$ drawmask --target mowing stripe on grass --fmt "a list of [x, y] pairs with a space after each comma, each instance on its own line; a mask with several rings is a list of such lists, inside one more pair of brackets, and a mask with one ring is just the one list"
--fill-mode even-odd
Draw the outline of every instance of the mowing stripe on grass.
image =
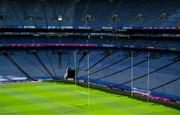
[[180, 111], [169, 107], [148, 102], [141, 101], [124, 96], [116, 95], [93, 89], [90, 89], [91, 94], [90, 95], [90, 106], [87, 105], [87, 88], [77, 86], [76, 90], [74, 90], [74, 85], [70, 84], [58, 83], [50, 83], [47, 82], [43, 83], [34, 83], [12, 84], [6, 84], [0, 85], [0, 114], [15, 114], [19, 115], [24, 114], [62, 114], [78, 114], [87, 115], [85, 114], [92, 115], [122, 115], [120, 114], [127, 115], [180, 115]]

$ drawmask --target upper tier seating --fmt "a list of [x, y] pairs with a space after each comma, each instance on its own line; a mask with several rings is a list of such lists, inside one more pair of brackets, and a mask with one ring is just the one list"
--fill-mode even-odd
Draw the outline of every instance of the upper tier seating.
[[180, 0], [102, 0], [59, 0], [32, 0], [28, 1], [22, 0], [0, 0], [0, 27], [28, 27], [33, 26], [39, 28], [47, 28], [51, 26], [51, 28], [55, 27], [64, 26], [72, 26], [76, 27], [81, 26], [100, 27], [104, 26], [121, 27], [125, 26], [136, 27], [140, 27], [149, 26], [153, 27], [162, 26], [178, 26], [180, 23]]

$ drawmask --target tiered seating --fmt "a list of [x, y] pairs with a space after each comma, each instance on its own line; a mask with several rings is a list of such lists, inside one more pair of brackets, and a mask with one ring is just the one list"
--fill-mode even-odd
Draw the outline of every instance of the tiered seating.
[[91, 0], [84, 1], [82, 0], [78, 1], [50, 0], [43, 1], [39, 0], [26, 1], [20, 0], [13, 1], [1, 0], [0, 19], [0, 27], [22, 27], [52, 28], [62, 26], [72, 26], [76, 27], [81, 26], [100, 27], [105, 26], [119, 27], [126, 26], [138, 27], [151, 26], [177, 26], [179, 23], [179, 17], [180, 1], [176, 0], [170, 0], [172, 1], [166, 0], [147, 1], [137, 0], [136, 1], [130, 0], [115, 0], [111, 1], [107, 0], [103, 1]]
[[[59, 57], [58, 50], [42, 50], [38, 49], [40, 50], [24, 52], [26, 51], [11, 51], [11, 53], [7, 53], [5, 54], [1, 53], [0, 58], [1, 62], [0, 63], [0, 72], [1, 70], [0, 76], [6, 76], [0, 79], [3, 80], [11, 80], [7, 76], [23, 77], [27, 77], [31, 76], [31, 77], [40, 79], [44, 78], [45, 79], [62, 78], [67, 67], [75, 68], [75, 58], [76, 60], [76, 66], [78, 71], [77, 75], [78, 79], [83, 79], [88, 77], [87, 75], [88, 71], [87, 66], [88, 66], [87, 59], [88, 54], [90, 58], [90, 74], [91, 82], [102, 81], [117, 84], [113, 86], [119, 86], [123, 85], [127, 86], [131, 86], [131, 79], [133, 82], [133, 87], [144, 89], [148, 89], [147, 85], [148, 69], [148, 52], [144, 51], [133, 51], [133, 64], [132, 61], [132, 52], [123, 50], [112, 51], [104, 50], [89, 50], [91, 51], [81, 49], [75, 50], [70, 50], [66, 49], [61, 53], [61, 57]], [[179, 70], [179, 66], [180, 62], [178, 60], [178, 54], [169, 54], [153, 52], [149, 52], [149, 89], [153, 91], [161, 92], [174, 95], [180, 96], [179, 88], [178, 86], [179, 80], [173, 82], [173, 83], [165, 85], [163, 87], [155, 88], [175, 79], [180, 76]], [[33, 54], [32, 52], [36, 52], [38, 54]], [[107, 52], [112, 52], [110, 53], [107, 56]], [[132, 69], [133, 66], [133, 73], [131, 75]], [[133, 79], [132, 79], [132, 75], [133, 75]]]
[[[103, 61], [98, 65], [93, 68], [97, 68], [93, 70], [90, 70], [90, 79], [96, 79], [91, 81], [94, 82], [98, 80], [100, 80], [117, 84], [122, 84], [127, 86], [131, 86], [131, 74], [132, 70], [131, 65], [131, 60], [132, 58], [130, 54], [129, 57], [125, 58], [126, 59], [109, 67], [107, 66], [114, 62], [109, 60], [109, 64], [105, 61]], [[180, 74], [178, 68], [177, 69], [179, 62], [171, 64], [173, 59], [177, 56], [176, 55], [158, 54], [156, 56], [152, 53], [150, 53], [149, 68], [150, 75], [149, 73], [150, 83], [149, 81], [150, 86], [149, 88], [152, 89], [158, 86], [174, 79], [178, 78]], [[136, 55], [133, 59], [133, 86], [139, 88], [144, 89], [148, 89], [147, 80], [148, 66], [148, 62], [147, 58], [148, 54], [147, 52], [134, 52], [134, 55]], [[176, 91], [179, 90], [177, 86], [179, 84], [175, 84], [177, 85], [174, 85], [174, 89], [172, 86], [168, 88], [167, 89], [168, 85], [167, 86], [156, 89], [154, 90], [156, 91], [163, 92], [169, 94], [180, 95], [180, 92]], [[121, 54], [118, 58], [112, 55], [112, 59], [117, 60], [122, 59], [126, 56]], [[80, 78], [84, 78], [85, 75], [87, 79], [87, 71], [85, 71], [81, 73]], [[134, 80], [137, 78], [142, 76], [145, 76], [140, 79]], [[88, 62], [83, 62], [86, 63]], [[103, 68], [102, 70], [100, 69]], [[173, 84], [176, 82], [172, 83]]]
[[[95, 0], [33, 0], [29, 1], [21, 0], [12, 1], [4, 0], [0, 0], [0, 28], [4, 27], [7, 28], [17, 27], [22, 28], [58, 28], [61, 26], [71, 26], [78, 27], [82, 26], [87, 27], [96, 27], [100, 28], [104, 26], [107, 27], [141, 27], [149, 26], [154, 27], [163, 26], [178, 26], [180, 23], [180, 0], [105, 0], [101, 1]], [[87, 49], [56, 49], [39, 49], [28, 51], [30, 49], [18, 51], [8, 51], [2, 50], [0, 53], [0, 82], [5, 82], [30, 79], [51, 79], [62, 78], [67, 67], [75, 68], [76, 65], [78, 79], [87, 79], [88, 66], [87, 59], [88, 55], [90, 58], [89, 64], [90, 78], [92, 83], [99, 82], [116, 87], [130, 87], [133, 80], [133, 87], [144, 89], [148, 89], [147, 81], [148, 79], [148, 51], [140, 51], [114, 50], [105, 50], [95, 49], [91, 50]], [[179, 78], [180, 74], [179, 58], [177, 53], [172, 54], [156, 52], [149, 52], [149, 91], [164, 93], [180, 96]], [[90, 39], [72, 38], [58, 36], [59, 38], [54, 37], [44, 38], [37, 37], [15, 38], [7, 36], [9, 37], [1, 37], [0, 42], [0, 48], [4, 45], [11, 44], [56, 43], [84, 43], [82, 44], [89, 43], [100, 45], [105, 44], [112, 44], [118, 47], [131, 46], [140, 46], [144, 47], [148, 46], [176, 50], [180, 49], [179, 42], [176, 41], [153, 39], [152, 40], [139, 38], [131, 39], [118, 39], [114, 40], [105, 38], [101, 39], [97, 38]]]

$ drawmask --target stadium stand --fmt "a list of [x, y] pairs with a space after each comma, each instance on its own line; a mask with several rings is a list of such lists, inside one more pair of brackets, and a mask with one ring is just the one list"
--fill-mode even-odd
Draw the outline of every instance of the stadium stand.
[[[89, 0], [85, 1], [81, 0], [77, 0], [73, 1], [69, 0], [65, 1], [61, 0], [43, 0], [45, 1], [36, 0], [26, 1], [22, 0], [18, 0], [19, 2], [14, 1], [10, 0], [9, 1], [3, 0], [1, 1], [0, 18], [0, 27], [18, 27], [33, 28], [37, 27], [38, 28], [47, 27], [51, 28], [63, 26], [85, 26], [100, 27], [104, 26], [121, 27], [125, 26], [127, 27], [131, 26], [136, 27], [142, 27], [149, 26], [153, 27], [162, 26], [177, 26], [180, 20], [179, 17], [179, 8], [180, 2], [177, 0], [170, 0], [172, 1], [164, 0], [166, 1], [158, 0], [154, 1], [152, 0], [148, 1], [144, 0], [135, 0], [137, 1], [129, 0], [106, 0], [102, 2], [95, 0]], [[27, 7], [23, 4], [29, 4]], [[98, 6], [98, 11], [97, 9]]]
[[[178, 86], [180, 83], [180, 55], [179, 53], [180, 49], [179, 34], [174, 32], [176, 30], [180, 27], [180, 0], [104, 0], [103, 1], [94, 0], [17, 0], [1, 0], [0, 3], [0, 83], [34, 80], [40, 80], [59, 79], [63, 78], [66, 68], [71, 68], [76, 69], [77, 79], [87, 81], [88, 77], [87, 73], [90, 71], [90, 82], [108, 86], [124, 90], [132, 91], [132, 81], [133, 83], [133, 87], [138, 89], [149, 90], [152, 94], [164, 97], [171, 98], [180, 99], [180, 87]], [[87, 57], [90, 56], [90, 67], [87, 69]], [[138, 32], [139, 28], [141, 30], [151, 30], [149, 33]], [[165, 31], [175, 30], [169, 33], [162, 33]], [[153, 30], [164, 31], [162, 32], [153, 32]], [[149, 77], [149, 86], [147, 85]]]

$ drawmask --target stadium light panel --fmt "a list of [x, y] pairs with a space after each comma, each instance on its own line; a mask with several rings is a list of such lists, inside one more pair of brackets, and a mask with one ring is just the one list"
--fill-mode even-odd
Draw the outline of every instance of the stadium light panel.
[[61, 15], [58, 16], [58, 21], [62, 21], [63, 19]]

